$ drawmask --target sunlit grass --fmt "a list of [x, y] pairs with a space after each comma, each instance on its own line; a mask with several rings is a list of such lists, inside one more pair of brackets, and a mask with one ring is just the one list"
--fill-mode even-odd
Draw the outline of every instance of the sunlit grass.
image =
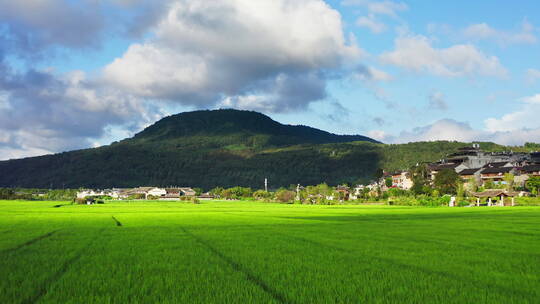
[[232, 303], [536, 303], [540, 297], [540, 208], [531, 207], [481, 208], [428, 208], [373, 206], [310, 206], [269, 204], [249, 202], [203, 202], [199, 205], [179, 202], [119, 202], [88, 206], [68, 205], [57, 208], [58, 202], [24, 202], [0, 201], [0, 303], [40, 302], [45, 303]]

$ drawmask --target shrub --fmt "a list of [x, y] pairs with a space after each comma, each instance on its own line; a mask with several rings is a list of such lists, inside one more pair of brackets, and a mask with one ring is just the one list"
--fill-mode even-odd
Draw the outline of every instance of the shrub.
[[292, 202], [294, 199], [296, 195], [296, 193], [292, 191], [288, 190], [280, 190], [276, 193], [275, 197], [277, 201], [285, 203], [288, 202]]
[[414, 206], [425, 206], [434, 207], [443, 206], [447, 206], [450, 200], [450, 196], [446, 195], [441, 197], [435, 197], [424, 195], [420, 195], [416, 197], [409, 197], [405, 196], [399, 197], [392, 197], [388, 199], [388, 204], [391, 205]]
[[516, 197], [515, 200], [516, 205], [523, 206], [540, 206], [540, 198], [538, 197]]
[[272, 194], [269, 192], [262, 190], [258, 190], [254, 192], [253, 195], [254, 198], [259, 200], [263, 200], [268, 198], [271, 197]]
[[74, 203], [77, 204], [86, 204], [87, 202], [88, 201], [84, 198], [76, 198], [75, 200], [74, 198]]

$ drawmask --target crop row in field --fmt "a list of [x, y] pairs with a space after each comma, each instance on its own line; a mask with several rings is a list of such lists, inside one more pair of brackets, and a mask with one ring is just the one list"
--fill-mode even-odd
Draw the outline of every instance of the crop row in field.
[[294, 303], [339, 302], [402, 303], [533, 303], [539, 298], [540, 240], [540, 208], [530, 207], [502, 208], [425, 208], [374, 206], [313, 206], [268, 204], [248, 202], [205, 202], [199, 205], [161, 202], [113, 203], [89, 206], [66, 205], [54, 209], [58, 202], [26, 202], [0, 201], [0, 267], [4, 276], [0, 283], [0, 303], [69, 302], [75, 303], [178, 302], [202, 303], [235, 302]]

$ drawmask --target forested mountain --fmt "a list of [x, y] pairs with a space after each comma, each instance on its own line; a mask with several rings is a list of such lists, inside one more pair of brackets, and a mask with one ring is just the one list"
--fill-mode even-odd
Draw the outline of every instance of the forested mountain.
[[[0, 162], [0, 186], [7, 187], [69, 188], [88, 187], [97, 188], [142, 186], [146, 185], [165, 186], [171, 185], [201, 187], [207, 189], [218, 186], [229, 187], [238, 185], [263, 188], [264, 178], [268, 178], [270, 186], [274, 188], [299, 183], [306, 185], [324, 182], [334, 185], [369, 181], [379, 174], [382, 169], [390, 170], [405, 169], [418, 162], [436, 160], [468, 144], [452, 142], [413, 143], [404, 145], [385, 145], [363, 136], [353, 136], [337, 135], [304, 126], [283, 125], [260, 113], [234, 110], [214, 110], [183, 113], [164, 118], [131, 138], [102, 147], [29, 158]], [[488, 146], [494, 149], [501, 146]]]

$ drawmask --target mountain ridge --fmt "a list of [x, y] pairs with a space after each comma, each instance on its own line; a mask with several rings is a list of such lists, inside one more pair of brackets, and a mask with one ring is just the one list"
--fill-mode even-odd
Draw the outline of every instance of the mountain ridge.
[[350, 181], [371, 176], [377, 165], [376, 156], [370, 149], [361, 149], [351, 153], [351, 148], [344, 148], [352, 143], [380, 144], [371, 138], [359, 135], [338, 135], [306, 126], [294, 126], [282, 124], [261, 113], [228, 109], [186, 112], [166, 117], [131, 137], [105, 146], [21, 159], [0, 161], [0, 172], [10, 172], [10, 174], [0, 174], [0, 186], [21, 187], [94, 187], [100, 188], [117, 187], [130, 187], [144, 185], [186, 185], [206, 187], [239, 185], [256, 187], [263, 178], [270, 178], [280, 187], [294, 182], [313, 183], [324, 181], [331, 183]]
[[288, 137], [296, 143], [332, 143], [358, 141], [379, 142], [368, 137], [360, 135], [339, 135], [307, 126], [282, 124], [261, 113], [251, 111], [227, 109], [222, 109], [218, 110], [203, 110], [180, 113], [163, 118], [135, 135], [130, 140], [148, 139], [151, 140], [161, 140], [181, 137], [196, 136], [220, 136], [243, 133], [247, 136], [252, 135], [266, 135], [276, 137], [269, 140], [269, 144], [289, 144], [284, 137]]
[[[98, 188], [152, 186], [191, 186], [204, 188], [241, 186], [262, 188], [264, 179], [268, 178], [271, 187], [275, 188], [295, 184], [310, 185], [325, 182], [331, 185], [363, 183], [378, 177], [382, 169], [389, 170], [406, 169], [418, 162], [435, 161], [456, 150], [470, 144], [446, 141], [413, 143], [398, 145], [384, 145], [362, 135], [337, 135], [310, 127], [283, 125], [260, 113], [234, 110], [216, 110], [182, 113], [165, 118], [146, 128], [131, 138], [100, 147], [29, 158], [0, 161], [0, 187], [53, 188]], [[505, 147], [485, 142], [482, 146], [490, 150], [505, 149]], [[233, 116], [229, 119], [223, 119], [223, 113]]]

